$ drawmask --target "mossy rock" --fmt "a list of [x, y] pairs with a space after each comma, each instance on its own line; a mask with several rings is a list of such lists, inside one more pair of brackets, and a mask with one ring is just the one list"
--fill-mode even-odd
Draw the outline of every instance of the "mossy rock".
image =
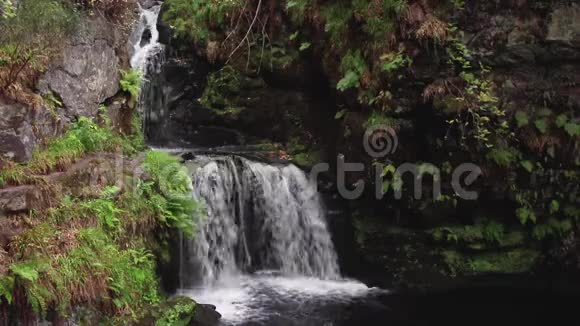
[[172, 298], [152, 309], [149, 315], [140, 321], [139, 325], [172, 326], [209, 326], [218, 325], [221, 315], [215, 311], [215, 306], [199, 304], [189, 297], [178, 296]]
[[520, 248], [502, 252], [492, 252], [473, 255], [465, 254], [455, 250], [445, 250], [441, 251], [441, 256], [447, 265], [448, 269], [452, 275], [459, 275], [474, 276], [493, 273], [496, 274], [516, 274], [527, 273], [531, 271], [540, 256], [540, 252], [536, 250], [527, 248]]
[[304, 167], [311, 167], [320, 162], [321, 162], [321, 155], [320, 151], [311, 151], [302, 153], [292, 155], [292, 161], [298, 165]]

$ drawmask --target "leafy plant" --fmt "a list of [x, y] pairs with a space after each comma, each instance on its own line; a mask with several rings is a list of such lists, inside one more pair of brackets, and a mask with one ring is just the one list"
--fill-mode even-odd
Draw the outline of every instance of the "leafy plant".
[[572, 122], [571, 122], [564, 124], [564, 128], [570, 137], [575, 137], [580, 136], [580, 124]]
[[139, 95], [142, 84], [142, 74], [139, 70], [133, 69], [128, 70], [122, 70], [121, 73], [120, 88], [125, 92], [129, 93], [133, 99], [138, 99]]
[[547, 133], [548, 129], [548, 123], [546, 119], [539, 119], [534, 122], [535, 127], [543, 134]]
[[204, 41], [212, 36], [211, 26], [220, 26], [229, 19], [228, 17], [234, 10], [243, 8], [243, 1], [237, 0], [222, 1], [202, 0], [167, 0], [164, 4], [166, 10], [164, 11], [163, 18], [171, 27], [177, 37], [189, 37], [196, 41]]
[[529, 124], [529, 117], [527, 113], [523, 111], [517, 111], [515, 115], [517, 126], [519, 128], [523, 127]]
[[491, 149], [489, 153], [487, 154], [487, 158], [491, 160], [501, 167], [508, 167], [518, 160], [521, 155], [515, 148], [509, 147], [498, 147]]
[[[159, 221], [170, 227], [181, 230], [187, 236], [192, 237], [194, 233], [195, 218], [201, 215], [201, 206], [192, 198], [192, 189], [191, 180], [185, 167], [179, 163], [178, 159], [165, 152], [155, 151], [149, 151], [146, 155], [144, 163], [144, 168], [152, 177], [154, 184], [143, 184], [145, 193], [149, 193], [149, 199], [156, 210]], [[162, 195], [151, 192], [152, 189], [157, 189]]]
[[31, 83], [37, 75], [45, 69], [48, 58], [56, 54], [58, 45], [63, 38], [72, 32], [77, 21], [77, 14], [66, 2], [53, 0], [40, 1], [34, 0], [19, 0], [15, 12], [9, 4], [13, 2], [9, 0], [0, 3], [3, 18], [0, 18], [0, 60], [0, 90], [9, 96], [9, 87], [17, 83], [26, 88], [34, 87]]
[[525, 225], [529, 221], [536, 223], [537, 219], [537, 218], [533, 210], [529, 207], [521, 207], [516, 210], [516, 214], [521, 224]]
[[400, 53], [389, 53], [382, 55], [380, 59], [382, 63], [382, 71], [389, 73], [393, 72], [397, 70], [406, 66], [408, 67], [412, 64], [412, 60], [408, 57], [399, 52]]
[[312, 44], [308, 42], [305, 42], [301, 43], [299, 50], [302, 51], [304, 51], [310, 48]]
[[360, 87], [360, 78], [368, 69], [365, 62], [360, 50], [353, 51], [349, 50], [346, 55], [342, 59], [340, 69], [344, 77], [339, 81], [337, 85], [337, 90], [344, 91], [350, 88], [356, 88]]

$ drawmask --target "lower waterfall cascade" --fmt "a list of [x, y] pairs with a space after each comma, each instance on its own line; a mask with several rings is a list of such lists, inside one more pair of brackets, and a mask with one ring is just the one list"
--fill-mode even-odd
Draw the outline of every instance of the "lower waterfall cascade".
[[266, 269], [277, 270], [286, 275], [300, 275], [316, 277], [323, 279], [339, 279], [339, 271], [337, 258], [326, 223], [324, 210], [315, 187], [307, 178], [306, 174], [294, 165], [279, 167], [251, 161], [240, 157], [227, 156], [215, 158], [203, 157], [195, 161], [202, 164], [193, 173], [192, 178], [195, 198], [206, 206], [208, 215], [207, 219], [200, 221], [199, 232], [195, 239], [183, 243], [185, 257], [182, 257], [181, 279], [183, 284], [189, 284], [186, 275], [194, 275], [206, 285], [219, 281], [220, 277], [258, 269]]
[[[235, 154], [207, 156], [193, 152], [194, 158], [186, 163], [191, 167], [192, 196], [204, 206], [207, 216], [196, 221], [196, 233], [193, 239], [179, 238], [179, 288], [177, 294], [189, 296], [198, 302], [215, 305], [225, 325], [280, 325], [280, 315], [292, 320], [291, 325], [321, 325], [337, 319], [336, 309], [341, 309], [357, 298], [363, 298], [376, 291], [357, 281], [341, 278], [337, 255], [326, 220], [326, 213], [316, 186], [303, 171], [293, 165], [273, 165], [254, 161]], [[165, 46], [160, 43], [156, 24], [160, 11], [160, 5], [146, 9], [141, 8], [140, 22], [132, 37], [134, 54], [131, 61], [133, 68], [142, 72], [144, 77], [139, 103], [139, 111], [142, 115], [145, 134], [164, 132], [162, 120], [169, 115], [164, 86], [158, 77], [163, 71], [166, 60]], [[148, 39], [140, 36], [151, 33]], [[172, 152], [180, 149], [164, 148]]]
[[[357, 281], [342, 278], [339, 271], [338, 260], [327, 224], [325, 211], [315, 183], [307, 178], [306, 173], [293, 165], [271, 165], [232, 155], [198, 156], [188, 163], [192, 168], [193, 197], [205, 206], [207, 217], [197, 221], [198, 229], [194, 239], [181, 238], [180, 257], [180, 294], [188, 295], [202, 302], [215, 304], [227, 324], [237, 325], [260, 321], [267, 325], [275, 324], [279, 308], [300, 307], [311, 302], [313, 309], [342, 306], [352, 299], [380, 292]], [[313, 311], [303, 307], [297, 310], [293, 320], [312, 320]], [[322, 315], [320, 321], [329, 317]]]

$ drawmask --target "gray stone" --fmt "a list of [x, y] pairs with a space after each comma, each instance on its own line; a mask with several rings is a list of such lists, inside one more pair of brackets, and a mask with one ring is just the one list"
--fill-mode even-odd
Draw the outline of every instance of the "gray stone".
[[40, 202], [40, 193], [35, 186], [21, 186], [5, 189], [0, 189], [0, 216], [2, 216], [25, 211], [36, 208], [38, 203]]
[[68, 120], [81, 116], [95, 116], [100, 103], [116, 94], [119, 89], [119, 78], [120, 63], [115, 50], [117, 37], [112, 26], [104, 20], [95, 19], [81, 29], [66, 45], [60, 60], [52, 64], [39, 83], [39, 88], [43, 94], [52, 92], [59, 96], [62, 100], [65, 116]]
[[548, 32], [546, 40], [551, 41], [560, 41], [580, 43], [580, 5], [573, 4], [571, 5], [562, 5], [555, 8], [551, 14], [548, 26]]
[[36, 137], [28, 120], [28, 109], [22, 105], [16, 104], [5, 104], [0, 101], [0, 156], [20, 162], [29, 160], [32, 154], [33, 149], [36, 144]]
[[149, 9], [154, 6], [160, 4], [160, 1], [152, 0], [138, 0], [139, 3], [143, 9]]

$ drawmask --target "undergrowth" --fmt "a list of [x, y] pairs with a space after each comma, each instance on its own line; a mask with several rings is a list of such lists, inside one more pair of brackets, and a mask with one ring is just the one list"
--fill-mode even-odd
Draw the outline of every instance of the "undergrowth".
[[74, 309], [84, 306], [97, 310], [121, 324], [137, 320], [143, 316], [147, 307], [158, 304], [163, 300], [156, 273], [156, 257], [153, 253], [159, 249], [155, 244], [164, 243], [174, 231], [179, 231], [188, 237], [193, 237], [196, 218], [202, 215], [201, 206], [191, 198], [191, 183], [187, 171], [176, 158], [164, 152], [147, 151], [143, 163], [143, 169], [147, 174], [145, 178], [135, 178], [132, 186], [122, 189], [112, 186], [106, 187], [97, 198], [65, 198], [59, 206], [30, 215], [29, 228], [14, 238], [10, 245], [9, 255], [13, 258], [13, 262], [0, 277], [0, 302], [15, 306], [21, 315], [31, 314], [43, 318], [54, 312], [59, 319], [70, 317]]
[[52, 140], [43, 148], [38, 149], [34, 152], [31, 160], [26, 164], [17, 164], [13, 162], [6, 162], [4, 167], [0, 172], [0, 187], [4, 184], [18, 185], [29, 183], [34, 183], [39, 180], [37, 174], [44, 174], [55, 171], [60, 171], [65, 169], [81, 158], [91, 153], [106, 152], [116, 152], [122, 150], [124, 155], [134, 155], [139, 150], [143, 148], [143, 143], [137, 138], [129, 136], [125, 137], [116, 133], [107, 126], [101, 126], [96, 124], [91, 118], [81, 117], [77, 122], [73, 124], [63, 136]]

